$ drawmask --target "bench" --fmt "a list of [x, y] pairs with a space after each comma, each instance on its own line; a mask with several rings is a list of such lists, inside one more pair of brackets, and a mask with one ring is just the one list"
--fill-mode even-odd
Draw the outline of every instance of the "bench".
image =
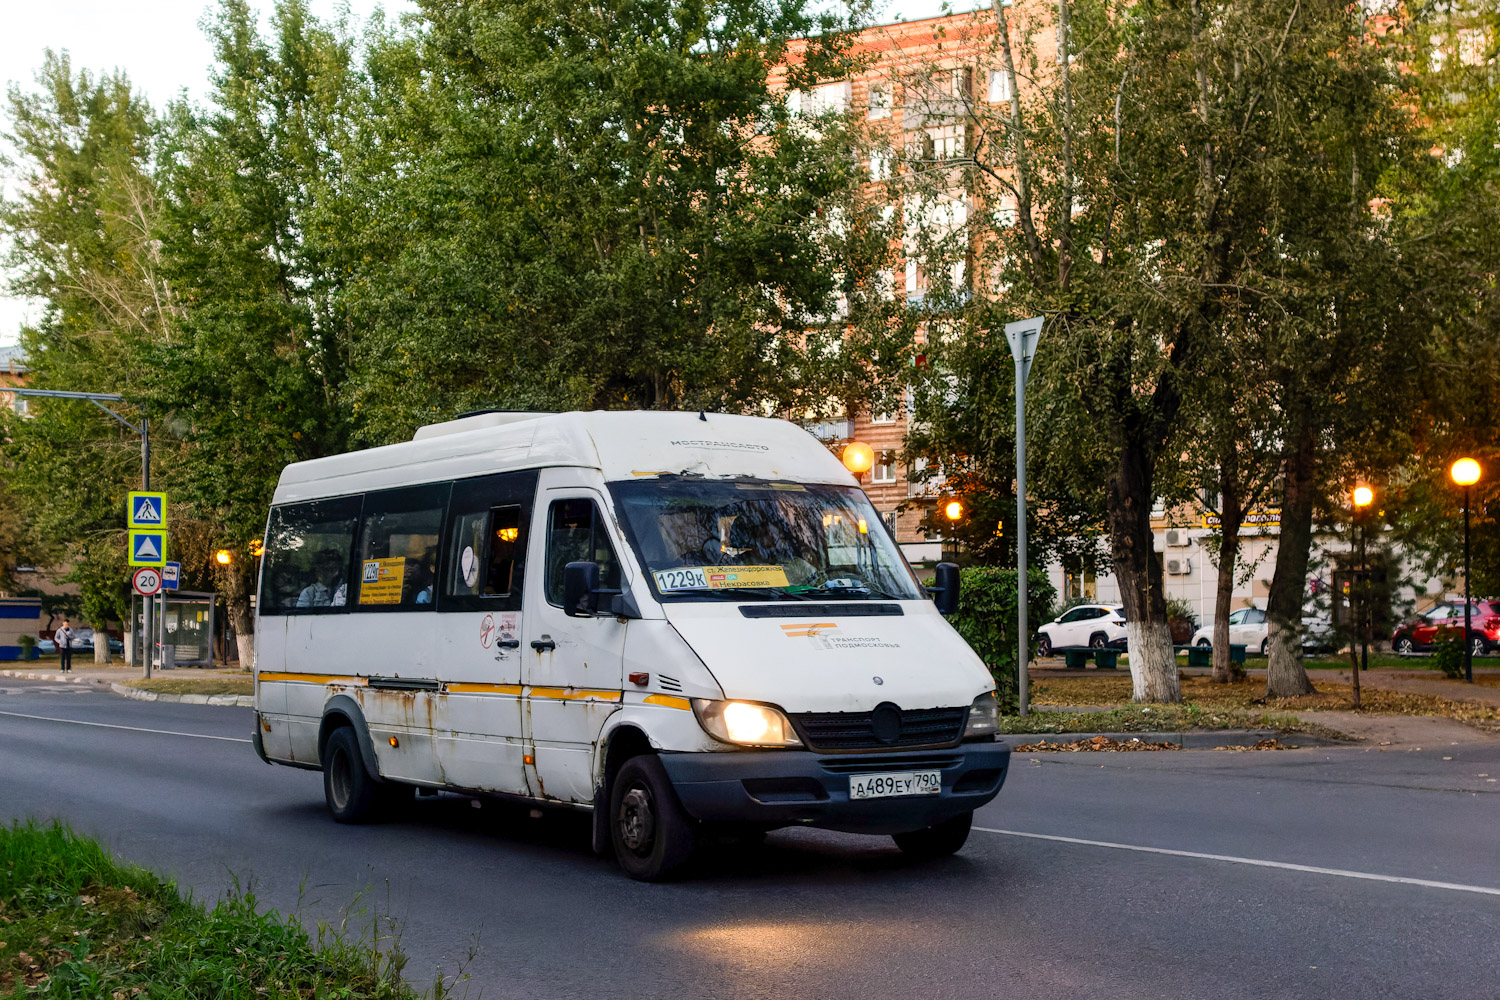
[[[1179, 653], [1185, 651], [1188, 655], [1187, 667], [1212, 667], [1212, 651], [1211, 647], [1184, 644], [1174, 646], [1174, 651]], [[1230, 661], [1242, 665], [1246, 663], [1247, 649], [1246, 644], [1230, 644]]]
[[1100, 648], [1084, 646], [1053, 647], [1053, 653], [1063, 655], [1065, 659], [1065, 666], [1070, 669], [1085, 669], [1089, 659], [1093, 658], [1098, 669], [1116, 669], [1120, 650], [1108, 647]]

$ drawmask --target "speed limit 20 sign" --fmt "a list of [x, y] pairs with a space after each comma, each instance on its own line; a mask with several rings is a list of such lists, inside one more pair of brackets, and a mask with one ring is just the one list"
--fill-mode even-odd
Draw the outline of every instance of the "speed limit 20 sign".
[[132, 586], [135, 593], [142, 596], [154, 596], [162, 590], [162, 575], [159, 569], [152, 567], [142, 567], [134, 572], [132, 579]]

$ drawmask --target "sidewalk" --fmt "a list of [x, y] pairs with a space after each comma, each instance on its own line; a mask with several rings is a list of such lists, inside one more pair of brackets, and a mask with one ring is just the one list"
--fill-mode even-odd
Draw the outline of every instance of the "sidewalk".
[[[103, 686], [124, 697], [136, 700], [223, 706], [253, 707], [253, 695], [235, 695], [170, 694], [147, 691], [127, 686], [127, 682], [141, 679], [141, 668], [126, 665], [119, 659], [109, 665], [100, 665], [89, 661], [81, 664], [76, 656], [73, 669], [65, 674], [58, 668], [55, 659], [26, 662], [6, 662], [0, 669], [0, 678], [8, 677], [62, 683]], [[153, 672], [153, 678], [245, 676], [241, 671], [218, 668], [183, 668]]]

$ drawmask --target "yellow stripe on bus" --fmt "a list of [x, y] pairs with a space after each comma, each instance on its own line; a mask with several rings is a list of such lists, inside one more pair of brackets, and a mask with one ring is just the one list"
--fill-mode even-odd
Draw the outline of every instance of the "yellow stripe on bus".
[[652, 694], [644, 699], [644, 703], [686, 710], [691, 710], [691, 702], [687, 699], [668, 695]]
[[325, 684], [333, 683], [338, 684], [367, 685], [368, 679], [364, 677], [345, 675], [327, 675], [295, 673], [262, 672], [257, 677], [257, 681], [280, 681]]
[[520, 696], [523, 691], [522, 685], [510, 684], [451, 682], [446, 685], [446, 690], [450, 693], [490, 693]]
[[622, 691], [595, 690], [567, 688], [545, 687], [532, 687], [527, 693], [532, 697], [561, 700], [583, 700], [620, 701], [623, 695]]

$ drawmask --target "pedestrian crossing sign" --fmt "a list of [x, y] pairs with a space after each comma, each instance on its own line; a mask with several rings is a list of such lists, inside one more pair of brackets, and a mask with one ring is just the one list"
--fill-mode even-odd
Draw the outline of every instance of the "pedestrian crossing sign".
[[163, 529], [131, 530], [129, 534], [129, 565], [134, 566], [163, 566], [166, 561], [167, 531]]
[[127, 520], [129, 528], [166, 528], [167, 501], [166, 494], [161, 492], [150, 492], [134, 491], [129, 493], [127, 504]]

